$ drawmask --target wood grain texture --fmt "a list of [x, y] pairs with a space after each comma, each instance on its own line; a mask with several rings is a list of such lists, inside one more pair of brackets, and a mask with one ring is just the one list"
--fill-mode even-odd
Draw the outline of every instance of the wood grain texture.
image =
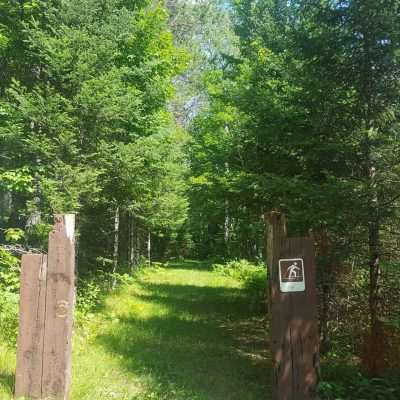
[[[316, 285], [316, 272], [313, 241], [311, 237], [291, 238], [286, 237], [286, 227], [284, 216], [277, 214], [271, 214], [268, 219], [267, 256], [270, 275], [270, 306], [271, 328], [271, 347], [274, 366], [273, 387], [273, 400], [305, 400], [314, 399], [313, 390], [318, 381], [319, 367], [319, 344]], [[290, 258], [302, 258], [304, 262], [306, 291], [302, 292], [283, 293], [280, 289], [279, 272], [279, 259], [288, 259]]]
[[47, 255], [30, 254], [22, 256], [20, 299], [20, 308], [19, 329], [17, 345], [17, 359], [15, 392], [16, 398], [24, 397], [28, 397], [32, 399], [40, 399], [42, 395], [42, 386], [43, 358], [45, 314]]
[[48, 265], [46, 293], [46, 314], [44, 336], [43, 368], [42, 393], [43, 398], [60, 399], [64, 400], [68, 399], [71, 373], [71, 348], [73, 317], [75, 277], [74, 267], [75, 263], [74, 240], [74, 215], [57, 215], [55, 219], [54, 228], [49, 236]]
[[60, 215], [55, 217], [55, 225], [49, 236], [49, 248], [48, 255], [25, 255], [22, 260], [20, 314], [17, 356], [16, 387], [15, 392], [16, 398], [38, 399], [67, 400], [69, 395], [71, 364], [71, 346], [75, 284], [74, 215]]

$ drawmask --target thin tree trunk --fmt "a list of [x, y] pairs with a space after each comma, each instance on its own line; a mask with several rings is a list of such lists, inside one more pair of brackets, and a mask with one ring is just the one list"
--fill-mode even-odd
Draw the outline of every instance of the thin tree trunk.
[[[230, 218], [229, 201], [226, 197], [224, 204], [224, 233], [224, 241], [226, 250], [229, 256], [230, 254]], [[225, 171], [227, 175], [229, 172], [229, 164], [227, 161], [225, 164]]]
[[[118, 206], [115, 211], [114, 220], [114, 241], [113, 262], [113, 274], [115, 274], [117, 270], [118, 264], [119, 243], [119, 235], [120, 215], [120, 210]], [[116, 279], [114, 275], [112, 286], [115, 287], [116, 283]]]
[[147, 254], [149, 266], [151, 263], [151, 234], [149, 230], [148, 234], [147, 243]]
[[381, 274], [380, 259], [380, 246], [379, 223], [375, 222], [370, 224], [369, 231], [369, 264], [370, 286], [369, 298], [370, 318], [372, 330], [374, 328], [377, 322], [379, 313], [379, 290]]
[[368, 229], [369, 261], [369, 275], [370, 280], [369, 285], [369, 307], [371, 327], [371, 334], [375, 329], [379, 311], [379, 296], [378, 296], [380, 280], [380, 258], [381, 254], [380, 243], [380, 227], [379, 202], [377, 183], [377, 171], [373, 161], [372, 154], [373, 142], [371, 139], [374, 133], [374, 124], [372, 114], [372, 109], [373, 99], [371, 87], [371, 76], [374, 66], [370, 56], [375, 46], [375, 38], [367, 28], [362, 29], [363, 37], [363, 46], [364, 58], [362, 66], [363, 84], [361, 92], [364, 104], [365, 137], [365, 154], [366, 166], [365, 175], [369, 180], [369, 188], [371, 195], [369, 202], [370, 218]]
[[381, 273], [380, 262], [381, 255], [380, 242], [380, 225], [379, 208], [378, 210], [379, 203], [378, 194], [376, 186], [376, 169], [372, 165], [370, 168], [370, 185], [373, 193], [370, 206], [372, 214], [372, 220], [369, 224], [369, 269], [370, 281], [369, 304], [371, 326], [373, 330], [377, 321], [379, 310], [379, 289]]
[[141, 233], [137, 226], [136, 231], [136, 253], [135, 251], [136, 258], [136, 262], [135, 260], [136, 265], [140, 265], [139, 264], [141, 260], [141, 239], [140, 235]]
[[228, 245], [230, 234], [230, 229], [229, 231], [230, 225], [229, 206], [229, 200], [227, 199], [225, 199], [225, 212], [224, 231], [224, 240], [227, 247]]
[[137, 263], [136, 250], [136, 241], [135, 222], [134, 217], [132, 214], [130, 217], [130, 225], [129, 223], [130, 228], [129, 249], [130, 252], [129, 257], [129, 263], [131, 271], [133, 272], [134, 268], [135, 267]]
[[320, 232], [315, 234], [317, 244], [319, 264], [318, 272], [321, 290], [320, 311], [320, 331], [321, 353], [326, 353], [330, 348], [330, 334], [329, 323], [331, 311], [330, 302], [332, 295], [334, 295], [337, 269], [341, 264], [341, 260], [336, 256], [335, 245], [329, 238], [327, 229], [323, 227]]

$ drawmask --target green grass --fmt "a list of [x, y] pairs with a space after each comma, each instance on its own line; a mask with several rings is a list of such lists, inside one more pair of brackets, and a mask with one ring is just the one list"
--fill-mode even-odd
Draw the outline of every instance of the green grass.
[[[107, 297], [99, 311], [91, 316], [90, 321], [77, 329], [74, 338], [72, 400], [240, 400], [258, 400], [266, 397], [270, 364], [265, 342], [266, 330], [262, 320], [249, 305], [249, 295], [240, 282], [232, 278], [212, 272], [206, 264], [193, 263], [171, 263], [165, 268], [151, 268], [141, 274], [135, 283], [123, 287], [117, 292]], [[8, 351], [0, 355], [0, 400], [11, 399], [14, 365], [14, 351]]]
[[13, 349], [9, 349], [5, 347], [0, 344], [0, 399], [2, 400], [11, 399], [13, 391], [15, 376], [15, 352]]

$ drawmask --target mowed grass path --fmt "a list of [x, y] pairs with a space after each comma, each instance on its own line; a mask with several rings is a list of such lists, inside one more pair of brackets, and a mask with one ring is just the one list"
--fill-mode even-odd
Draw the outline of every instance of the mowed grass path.
[[268, 380], [270, 367], [265, 339], [267, 334], [262, 321], [252, 308], [248, 292], [236, 280], [216, 274], [199, 263], [170, 264], [167, 268], [152, 268], [143, 273], [134, 284], [127, 285], [114, 294], [107, 297], [102, 309], [95, 315], [85, 329], [80, 329], [74, 338], [74, 350], [72, 400], [140, 400], [253, 400], [268, 399]]

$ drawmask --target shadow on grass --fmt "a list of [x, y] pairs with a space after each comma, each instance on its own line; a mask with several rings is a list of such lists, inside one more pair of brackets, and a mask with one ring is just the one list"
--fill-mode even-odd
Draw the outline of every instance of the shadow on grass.
[[212, 269], [213, 261], [208, 261], [186, 260], [175, 260], [171, 259], [173, 260], [169, 260], [164, 264], [165, 268], [177, 269], [198, 270], [207, 271], [211, 271]]
[[141, 286], [145, 289], [148, 294], [137, 296], [141, 299], [152, 303], [157, 303], [161, 305], [166, 306], [174, 313], [178, 313], [183, 312], [202, 317], [215, 319], [216, 317], [225, 319], [234, 315], [236, 318], [249, 316], [249, 309], [247, 293], [243, 289], [235, 288], [217, 287], [186, 285], [176, 285], [164, 283], [158, 284], [154, 284], [146, 282], [141, 282]]
[[0, 387], [5, 388], [11, 395], [14, 391], [15, 383], [15, 374], [11, 373], [7, 373], [0, 371]]
[[133, 317], [121, 319], [119, 325], [97, 339], [107, 350], [120, 356], [122, 366], [128, 370], [137, 374], [149, 374], [156, 380], [165, 400], [256, 400], [266, 397], [270, 364], [266, 350], [265, 338], [266, 334], [261, 319], [250, 313], [245, 292], [239, 289], [222, 287], [207, 287], [142, 283], [148, 294], [140, 296], [141, 300], [161, 305], [169, 310], [166, 316], [156, 316], [144, 320]]

